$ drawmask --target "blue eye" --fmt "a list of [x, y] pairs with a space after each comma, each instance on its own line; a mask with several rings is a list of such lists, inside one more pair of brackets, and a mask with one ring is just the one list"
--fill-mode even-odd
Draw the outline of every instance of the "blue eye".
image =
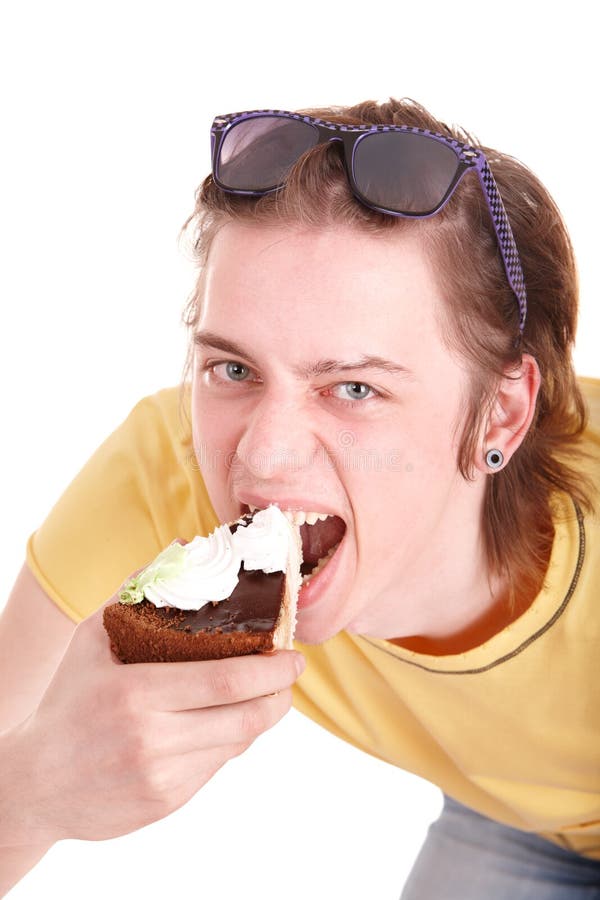
[[215, 386], [230, 387], [234, 384], [251, 384], [258, 383], [260, 380], [256, 373], [247, 365], [235, 360], [225, 360], [221, 361], [208, 361], [201, 365], [201, 371], [203, 372], [204, 382], [208, 386]]
[[370, 395], [372, 391], [369, 385], [358, 382], [348, 382], [341, 385], [348, 397], [353, 400], [360, 400], [364, 399]]
[[248, 367], [238, 362], [231, 361], [226, 363], [226, 373], [228, 378], [235, 381], [242, 381], [246, 379], [250, 371]]

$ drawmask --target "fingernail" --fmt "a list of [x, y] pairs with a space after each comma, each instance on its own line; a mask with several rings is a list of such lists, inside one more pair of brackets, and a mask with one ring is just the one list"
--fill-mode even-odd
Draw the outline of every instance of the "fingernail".
[[298, 676], [302, 674], [306, 667], [306, 659], [302, 654], [297, 652], [295, 659], [295, 663]]

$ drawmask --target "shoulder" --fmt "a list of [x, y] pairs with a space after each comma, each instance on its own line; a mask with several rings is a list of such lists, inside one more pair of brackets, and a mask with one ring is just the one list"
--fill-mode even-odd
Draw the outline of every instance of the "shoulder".
[[185, 384], [165, 388], [144, 397], [135, 405], [126, 419], [109, 439], [113, 444], [110, 462], [113, 467], [117, 456], [126, 464], [121, 468], [128, 473], [129, 484], [151, 514], [162, 543], [166, 544], [175, 537], [190, 539], [196, 534], [208, 533], [217, 521], [211, 505], [193, 449], [190, 401], [190, 386]]
[[216, 520], [199, 468], [194, 459], [188, 401], [180, 386], [163, 389], [138, 401], [125, 418], [97, 449], [61, 495], [37, 531], [30, 537], [27, 548], [27, 562], [36, 579], [69, 616], [77, 621], [96, 608], [133, 571], [144, 565], [175, 538], [189, 540], [197, 534], [210, 533]]
[[139, 400], [124, 421], [122, 428], [128, 437], [150, 438], [154, 436], [178, 446], [191, 446], [190, 385], [177, 385], [164, 388]]
[[195, 462], [193, 447], [190, 404], [190, 390], [188, 385], [178, 385], [161, 389], [153, 394], [145, 396], [137, 402], [126, 417], [107, 438], [95, 454], [103, 464], [114, 468], [118, 461], [122, 477], [145, 482], [148, 489], [164, 492], [173, 479], [196, 480], [201, 477]]

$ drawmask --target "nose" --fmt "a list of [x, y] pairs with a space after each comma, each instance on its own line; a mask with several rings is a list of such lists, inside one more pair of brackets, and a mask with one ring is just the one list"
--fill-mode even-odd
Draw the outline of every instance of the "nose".
[[287, 401], [278, 393], [263, 398], [254, 408], [249, 418], [243, 425], [243, 432], [236, 449], [236, 461], [254, 481], [288, 480], [291, 475], [314, 465], [319, 444], [307, 411], [298, 403]]

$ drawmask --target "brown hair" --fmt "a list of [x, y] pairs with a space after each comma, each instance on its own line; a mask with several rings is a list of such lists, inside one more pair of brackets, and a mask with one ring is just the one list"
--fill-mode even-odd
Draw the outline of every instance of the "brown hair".
[[[375, 233], [402, 228], [418, 229], [447, 297], [444, 331], [449, 347], [468, 362], [471, 378], [460, 440], [458, 464], [463, 477], [472, 479], [475, 454], [481, 453], [480, 436], [503, 373], [519, 364], [522, 351], [533, 354], [539, 364], [542, 380], [534, 419], [521, 445], [507, 466], [487, 479], [484, 512], [484, 540], [490, 570], [508, 579], [512, 609], [518, 597], [532, 598], [543, 583], [553, 537], [552, 495], [555, 490], [567, 491], [579, 506], [591, 510], [591, 486], [579, 470], [580, 440], [586, 424], [586, 411], [571, 362], [578, 306], [577, 275], [571, 243], [558, 208], [540, 181], [521, 162], [489, 148], [482, 147], [500, 190], [520, 254], [528, 295], [528, 314], [522, 344], [517, 347], [518, 307], [506, 278], [489, 213], [476, 175], [467, 175], [445, 208], [431, 219], [410, 221], [376, 213], [357, 201], [351, 193], [339, 148], [332, 142], [309, 150], [293, 168], [283, 189], [259, 198], [229, 195], [218, 189], [209, 175], [197, 191], [195, 210], [183, 229], [192, 227], [194, 255], [202, 271], [216, 230], [232, 219], [253, 223], [280, 223], [318, 227], [340, 222]], [[380, 105], [371, 100], [352, 107], [302, 110], [321, 119], [350, 124], [395, 124], [430, 129], [476, 146], [483, 146], [462, 129], [445, 125], [413, 100], [390, 100]], [[202, 296], [201, 275], [184, 311], [184, 323], [193, 330], [198, 320]], [[185, 384], [191, 358], [190, 350], [183, 379]]]

